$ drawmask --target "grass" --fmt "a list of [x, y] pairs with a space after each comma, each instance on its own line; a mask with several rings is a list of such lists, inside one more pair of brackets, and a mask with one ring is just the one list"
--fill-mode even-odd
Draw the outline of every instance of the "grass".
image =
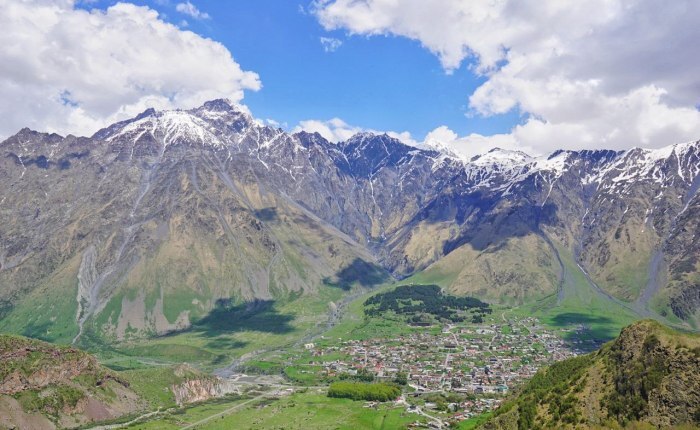
[[[256, 359], [250, 363], [251, 371], [262, 373], [281, 373], [285, 367], [281, 365], [280, 355], [285, 356], [285, 352], [295, 348], [300, 339], [322, 334], [325, 330], [330, 301], [338, 303], [347, 293], [338, 288], [323, 287], [313, 295], [290, 294], [286, 300], [276, 302], [262, 312], [243, 319], [230, 318], [225, 309], [203, 325], [195, 325], [190, 329], [174, 334], [147, 339], [133, 340], [111, 345], [105, 342], [88, 330], [81, 340], [88, 350], [97, 356], [101, 363], [117, 371], [147, 369], [155, 365], [169, 366], [185, 362], [205, 372], [227, 366], [233, 359], [255, 351]], [[367, 295], [362, 293], [360, 299], [354, 301], [340, 324], [330, 332], [341, 334], [362, 322], [362, 303]], [[324, 342], [320, 339], [313, 342]]]
[[199, 295], [195, 291], [180, 289], [170, 291], [163, 301], [163, 314], [170, 324], [175, 323], [181, 313], [188, 310], [196, 312], [197, 308], [193, 306], [193, 300], [199, 300], [201, 301], [205, 299]]
[[491, 413], [487, 413], [464, 420], [459, 423], [457, 429], [462, 430], [472, 430], [478, 428], [482, 424], [486, 422], [492, 415]]
[[262, 374], [276, 374], [281, 373], [283, 369], [281, 367], [279, 363], [273, 361], [257, 360], [252, 360], [245, 363], [246, 372]]
[[[265, 321], [256, 322], [257, 329], [208, 331], [194, 329], [173, 335], [118, 345], [119, 353], [104, 353], [99, 356], [105, 364], [116, 369], [137, 369], [153, 363], [171, 364], [185, 362], [206, 371], [225, 366], [234, 358], [250, 352], [264, 350], [271, 351], [257, 356], [256, 361], [250, 363], [252, 371], [277, 373], [277, 368], [301, 383], [312, 384], [316, 382], [305, 372], [309, 359], [308, 355], [292, 355], [293, 366], [285, 366], [281, 364], [291, 356], [279, 351], [288, 349], [307, 333], [322, 333], [330, 301], [338, 302], [344, 294], [339, 288], [320, 288], [316, 296], [294, 296], [288, 301], [275, 303], [270, 318], [279, 315], [291, 316], [288, 331], [265, 330]], [[584, 276], [569, 257], [564, 260], [571, 277], [567, 287], [567, 298], [558, 305], [554, 296], [533, 304], [520, 306], [512, 311], [515, 316], [537, 316], [545, 325], [557, 329], [566, 329], [583, 323], [588, 329], [582, 333], [567, 332], [563, 334], [573, 341], [580, 336], [598, 340], [607, 340], [616, 336], [621, 328], [634, 320], [635, 316], [621, 306], [598, 297], [586, 283]], [[342, 319], [322, 337], [312, 340], [317, 344], [323, 346], [334, 344], [339, 340], [382, 338], [393, 338], [419, 330], [408, 325], [400, 317], [392, 318], [390, 314], [379, 317], [365, 317], [363, 304], [369, 295], [364, 294], [348, 304]], [[373, 295], [392, 289], [396, 284], [386, 284], [373, 290]], [[440, 330], [439, 325], [426, 330]]]
[[404, 280], [404, 284], [434, 284], [446, 288], [453, 284], [459, 276], [459, 271], [456, 270], [447, 274], [442, 268], [431, 267], [426, 270], [417, 273]]
[[[596, 277], [601, 280], [601, 286], [616, 296], [628, 302], [633, 302], [640, 294], [648, 282], [648, 267], [651, 257], [651, 253], [641, 251], [637, 249], [637, 255], [631, 256], [629, 260], [625, 260], [617, 264], [613, 270], [605, 271]], [[606, 282], [606, 278], [612, 278], [616, 282]]]
[[162, 407], [166, 408], [175, 406], [175, 398], [169, 386], [181, 383], [184, 379], [175, 375], [173, 367], [162, 367], [125, 371], [120, 373], [129, 383], [131, 388], [145, 400], [149, 403], [152, 408]]
[[[485, 248], [468, 244], [459, 247], [427, 267], [424, 271], [413, 275], [405, 282], [435, 284], [445, 288], [451, 293], [476, 297], [482, 300], [511, 305], [515, 305], [542, 298], [556, 289], [556, 268], [550, 247], [537, 234], [530, 234], [520, 237], [502, 237], [499, 232], [491, 231], [488, 227], [479, 233], [482, 238], [476, 242], [488, 242], [492, 244]], [[499, 252], [491, 252], [496, 248]]]
[[412, 327], [401, 318], [397, 316], [389, 315], [385, 317], [366, 317], [359, 321], [351, 319], [340, 327], [337, 327], [328, 333], [326, 337], [333, 340], [339, 339], [344, 340], [362, 340], [378, 338], [390, 339], [416, 332], [424, 333], [429, 332], [438, 332], [441, 330], [440, 325], [429, 328]]
[[[364, 302], [370, 296], [364, 296], [355, 300], [348, 305], [346, 313], [341, 321], [335, 326], [324, 334], [325, 341], [323, 340], [316, 342], [322, 345], [334, 344], [338, 339], [345, 340], [361, 340], [375, 338], [393, 338], [405, 334], [417, 331], [426, 332], [426, 328], [415, 328], [408, 325], [404, 319], [389, 312], [379, 317], [366, 317], [364, 311]], [[385, 292], [396, 286], [396, 284], [388, 284], [373, 291], [372, 295], [380, 294]], [[432, 330], [440, 330], [438, 327]]]
[[[160, 418], [150, 421], [129, 426], [128, 429], [151, 430], [170, 430], [179, 429], [185, 426], [225, 411], [247, 400], [247, 397], [233, 396], [227, 396], [222, 398], [199, 404], [195, 404], [185, 408], [179, 409]], [[196, 427], [200, 429], [203, 427]]]
[[[621, 304], [608, 299], [594, 290], [579, 267], [575, 264], [572, 254], [566, 249], [558, 245], [557, 249], [567, 272], [564, 284], [564, 299], [558, 304], [556, 294], [512, 308], [514, 316], [523, 317], [533, 316], [539, 318], [542, 323], [551, 328], [568, 330], [581, 325], [586, 329], [578, 332], [568, 331], [563, 335], [568, 341], [584, 340], [592, 340], [597, 343], [615, 338], [621, 329], [642, 317]], [[415, 274], [404, 282], [428, 282], [449, 287], [454, 281], [454, 274], [440, 265], [433, 265], [428, 270]], [[642, 287], [646, 279], [646, 271], [630, 270], [627, 275], [617, 274], [625, 285], [638, 284]], [[378, 334], [382, 332], [381, 327], [376, 327]]]
[[66, 408], [74, 408], [80, 400], [86, 396], [83, 391], [74, 387], [66, 385], [51, 385], [41, 390], [26, 390], [21, 392], [16, 395], [17, 400], [24, 411], [33, 412], [38, 412], [48, 414], [55, 414]]
[[74, 278], [70, 278], [70, 267], [58, 273], [54, 279], [46, 284], [40, 286], [18, 302], [9, 314], [0, 321], [0, 332], [14, 333], [59, 344], [69, 344], [78, 331], [75, 319], [77, 308], [76, 298], [77, 290], [77, 283]]
[[[322, 394], [308, 392], [294, 394], [271, 403], [265, 402], [248, 406], [227, 416], [217, 418], [198, 427], [203, 430], [254, 429], [301, 429], [305, 430], [326, 429], [346, 429], [350, 430], [363, 429], [397, 429], [404, 428], [410, 423], [420, 420], [418, 415], [407, 413], [404, 408], [396, 408], [390, 405], [381, 405], [376, 409], [364, 407], [365, 402], [342, 399], [329, 398]], [[175, 417], [155, 421], [131, 427], [135, 429], [152, 430], [167, 430], [179, 428], [185, 423], [197, 422], [202, 416], [202, 406], [192, 408]], [[222, 406], [210, 411], [210, 415], [226, 408]], [[228, 407], [234, 406], [231, 402]]]
[[199, 363], [216, 361], [218, 356], [214, 353], [205, 349], [189, 345], [178, 343], [162, 342], [158, 341], [153, 344], [147, 344], [143, 343], [132, 346], [128, 346], [122, 349], [123, 353], [130, 356], [143, 357], [150, 357], [163, 360], [178, 362]]
[[235, 358], [252, 351], [285, 349], [292, 346], [306, 334], [316, 331], [321, 332], [328, 313], [328, 302], [337, 301], [345, 294], [338, 289], [325, 287], [314, 296], [298, 296], [287, 302], [276, 302], [263, 312], [240, 321], [233, 319], [224, 311], [215, 315], [203, 325], [195, 325], [190, 329], [174, 334], [147, 339], [134, 340], [110, 346], [95, 344], [89, 349], [98, 356], [101, 362], [114, 369], [120, 370], [144, 368], [151, 364], [176, 364], [184, 362], [204, 370], [211, 370], [226, 366]]
[[607, 341], [617, 336], [622, 328], [641, 318], [623, 306], [598, 294], [588, 282], [584, 274], [574, 262], [570, 254], [561, 247], [559, 253], [564, 264], [567, 275], [564, 284], [564, 299], [558, 304], [556, 296], [550, 296], [533, 304], [524, 305], [514, 309], [513, 313], [521, 317], [536, 316], [546, 325], [555, 329], [571, 328], [577, 325], [585, 325], [586, 331], [577, 333], [570, 332], [564, 335], [569, 340], [586, 340]]
[[[18, 372], [25, 376], [37, 375], [50, 370], [59, 370], [66, 366], [74, 366], [89, 359], [87, 354], [78, 350], [64, 346], [58, 346], [40, 341], [12, 335], [0, 335], [0, 353], [6, 354], [25, 351], [25, 354], [20, 353], [14, 356], [5, 356], [0, 363], [0, 382], [13, 373]], [[102, 373], [100, 369], [93, 362], [87, 361], [84, 372]]]
[[320, 366], [289, 366], [284, 369], [284, 373], [286, 377], [298, 384], [305, 385], [313, 385], [321, 383], [319, 373], [323, 368]]
[[100, 314], [96, 318], [95, 322], [97, 326], [101, 326], [108, 323], [110, 321], [117, 321], [122, 310], [122, 304], [123, 300], [126, 295], [125, 293], [120, 291], [116, 293], [113, 297], [111, 297]]

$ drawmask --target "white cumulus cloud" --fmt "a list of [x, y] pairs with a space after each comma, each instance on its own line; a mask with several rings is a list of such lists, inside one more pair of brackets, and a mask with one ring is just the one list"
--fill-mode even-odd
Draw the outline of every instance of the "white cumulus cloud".
[[242, 69], [223, 45], [163, 21], [153, 9], [120, 2], [104, 11], [95, 9], [88, 11], [76, 8], [73, 0], [0, 0], [0, 100], [0, 136], [7, 136], [25, 126], [58, 133], [89, 134], [114, 121], [130, 117], [150, 107], [165, 109], [197, 106], [207, 100], [222, 97], [241, 102], [245, 90], [258, 90], [261, 86], [258, 75]]
[[528, 153], [535, 153], [536, 151], [529, 147], [524, 147], [518, 143], [512, 134], [498, 134], [487, 136], [474, 133], [466, 136], [460, 136], [447, 126], [440, 126], [427, 134], [422, 144], [439, 150], [446, 150], [453, 153], [463, 159], [469, 159], [474, 156], [488, 152], [491, 148], [499, 148], [509, 150], [519, 150]]
[[361, 127], [351, 126], [341, 119], [339, 118], [333, 118], [329, 120], [319, 120], [313, 119], [301, 121], [292, 131], [294, 133], [305, 131], [311, 133], [318, 133], [329, 141], [335, 143], [346, 140], [358, 133], [364, 131]]
[[382, 131], [350, 125], [342, 119], [336, 117], [329, 120], [321, 120], [313, 119], [300, 121], [298, 125], [293, 128], [292, 133], [303, 131], [311, 133], [318, 133], [332, 143], [337, 143], [348, 139], [357, 133], [366, 132], [370, 132], [376, 134], [386, 134], [401, 141], [406, 144], [412, 146], [420, 144], [415, 141], [409, 132]]
[[210, 19], [211, 18], [209, 14], [205, 12], [200, 11], [196, 6], [189, 1], [185, 2], [176, 4], [176, 11], [189, 16], [195, 19], [202, 20]]
[[550, 0], [318, 0], [312, 9], [322, 25], [329, 30], [346, 29], [349, 33], [370, 36], [391, 34], [416, 40], [436, 55], [448, 73], [468, 63], [471, 70], [486, 80], [474, 93], [468, 95], [470, 109], [478, 115], [493, 116], [516, 110], [525, 114], [525, 122], [514, 127], [510, 136], [519, 145], [542, 153], [557, 148], [627, 148], [634, 145], [654, 147], [700, 138], [700, 56], [695, 55], [700, 34], [697, 18], [700, 14], [700, 2], [693, 0], [595, 0], [580, 2]]

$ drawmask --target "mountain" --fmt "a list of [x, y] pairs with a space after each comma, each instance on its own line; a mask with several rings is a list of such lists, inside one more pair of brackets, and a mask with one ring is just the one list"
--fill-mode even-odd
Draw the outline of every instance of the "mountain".
[[141, 398], [129, 387], [129, 383], [115, 373], [99, 365], [95, 358], [77, 349], [56, 346], [39, 341], [14, 336], [0, 335], [0, 358], [2, 362], [0, 369], [0, 428], [41, 429], [71, 428], [80, 426], [90, 422], [110, 419], [133, 413], [142, 409]]
[[428, 280], [453, 292], [509, 304], [541, 302], [548, 306], [612, 306], [638, 318], [652, 316], [679, 324], [699, 324], [700, 294], [697, 234], [700, 205], [700, 142], [677, 144], [660, 150], [598, 151], [558, 151], [543, 158], [497, 149], [467, 161], [437, 149], [410, 147], [386, 135], [362, 133], [336, 145], [313, 133], [292, 134], [258, 123], [245, 110], [225, 100], [214, 100], [192, 110], [164, 111], [148, 110], [132, 119], [114, 124], [89, 137], [61, 136], [24, 129], [0, 144], [0, 329], [60, 342], [85, 342], [94, 338], [116, 341], [181, 331], [211, 316], [218, 308], [271, 309], [281, 303], [335, 300], [354, 286], [373, 287], [393, 277]]
[[683, 334], [664, 327], [654, 321], [645, 320], [624, 328], [619, 337], [597, 352], [559, 362], [539, 372], [526, 385], [515, 398], [503, 404], [496, 412], [494, 417], [481, 428], [488, 429], [573, 428], [645, 428], [638, 423], [643, 423], [652, 428], [696, 428], [700, 423], [700, 375], [696, 372], [700, 365], [700, 338], [696, 335]]

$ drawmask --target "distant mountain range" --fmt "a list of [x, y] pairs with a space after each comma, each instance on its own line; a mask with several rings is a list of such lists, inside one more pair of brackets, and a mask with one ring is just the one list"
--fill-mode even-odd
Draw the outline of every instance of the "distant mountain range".
[[224, 100], [215, 100], [188, 111], [146, 111], [131, 120], [116, 123], [89, 137], [61, 136], [24, 129], [0, 144], [0, 329], [62, 342], [80, 341], [87, 332], [109, 339], [156, 335], [185, 328], [223, 301], [300, 300], [325, 288], [349, 289], [354, 283], [369, 287], [395, 277], [434, 282], [456, 293], [507, 304], [538, 302], [551, 307], [592, 297], [613, 303], [640, 317], [654, 317], [680, 325], [700, 324], [700, 241], [695, 239], [700, 227], [700, 142], [679, 144], [656, 150], [635, 148], [627, 151], [557, 151], [543, 158], [497, 149], [465, 161], [447, 150], [410, 147], [386, 135], [362, 133], [335, 145], [317, 134], [292, 134], [258, 123], [242, 109]]

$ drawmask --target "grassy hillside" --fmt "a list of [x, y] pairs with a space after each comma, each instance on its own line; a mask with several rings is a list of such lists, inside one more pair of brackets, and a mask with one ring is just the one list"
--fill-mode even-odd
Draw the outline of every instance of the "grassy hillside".
[[482, 428], [489, 429], [601, 428], [696, 428], [700, 423], [700, 376], [697, 371], [700, 367], [700, 336], [677, 333], [653, 321], [645, 320], [625, 328], [617, 339], [595, 353], [559, 362], [541, 371], [510, 401], [503, 404]]
[[15, 336], [0, 335], [0, 428], [19, 428], [50, 429], [56, 426], [70, 428], [94, 421], [106, 420], [133, 413], [142, 408], [140, 398], [130, 387], [126, 379], [100, 365], [94, 357], [77, 349], [51, 345], [44, 342]]
[[558, 267], [555, 266], [555, 258], [547, 243], [539, 236], [531, 234], [526, 236], [508, 238], [483, 250], [476, 249], [469, 245], [463, 245], [437, 261], [423, 271], [419, 272], [408, 278], [409, 282], [420, 284], [437, 284], [456, 294], [472, 296], [509, 305], [517, 305], [543, 298], [556, 292], [557, 288]]
[[285, 301], [251, 303], [247, 305], [223, 305], [206, 317], [196, 321], [189, 328], [153, 338], [138, 339], [105, 345], [97, 338], [91, 348], [105, 365], [118, 370], [138, 369], [153, 363], [165, 365], [174, 365], [185, 362], [204, 370], [211, 370], [226, 366], [234, 359], [255, 351], [284, 349], [297, 343], [304, 337], [320, 333], [326, 329], [332, 306], [341, 302], [345, 293], [340, 289], [325, 287], [315, 295], [292, 297]]

